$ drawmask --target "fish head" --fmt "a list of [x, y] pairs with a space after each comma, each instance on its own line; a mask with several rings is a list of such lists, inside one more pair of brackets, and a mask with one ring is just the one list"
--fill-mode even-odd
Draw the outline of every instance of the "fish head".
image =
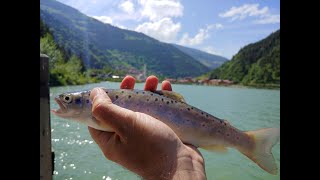
[[62, 118], [80, 120], [89, 115], [91, 115], [91, 110], [92, 106], [91, 101], [89, 96], [89, 92], [78, 92], [74, 93], [70, 92], [72, 93], [64, 93], [57, 96], [55, 98], [56, 103], [59, 105], [59, 109], [55, 110], [53, 108], [52, 112], [56, 115]]

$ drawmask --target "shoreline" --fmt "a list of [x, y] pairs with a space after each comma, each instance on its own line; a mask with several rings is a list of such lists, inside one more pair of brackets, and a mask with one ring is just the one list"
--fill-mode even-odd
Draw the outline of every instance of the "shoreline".
[[[235, 84], [227, 85], [222, 85], [224, 84], [218, 85], [217, 84], [213, 85], [200, 83], [187, 83], [171, 82], [172, 85], [176, 84], [183, 85], [192, 85], [214, 87], [222, 87], [239, 88], [246, 88], [261, 89], [265, 89], [280, 90], [280, 84], [268, 84], [250, 85]], [[71, 85], [53, 86], [51, 86], [49, 85], [50, 88], [55, 87], [72, 86], [79, 86], [83, 85], [94, 84], [104, 82], [121, 82], [121, 79], [120, 81], [118, 80], [113, 81], [107, 80], [108, 81], [103, 81], [92, 83], [81, 84], [73, 85], [69, 84]], [[136, 81], [136, 83], [144, 83], [144, 81]]]
[[280, 90], [280, 85], [272, 85], [268, 84], [264, 85], [246, 85], [238, 84], [226, 85], [220, 84], [222, 85], [213, 85], [197, 83], [179, 83], [175, 82], [170, 84], [190, 85], [207, 86], [218, 87], [222, 87], [239, 88], [247, 88], [264, 89], [271, 89]]

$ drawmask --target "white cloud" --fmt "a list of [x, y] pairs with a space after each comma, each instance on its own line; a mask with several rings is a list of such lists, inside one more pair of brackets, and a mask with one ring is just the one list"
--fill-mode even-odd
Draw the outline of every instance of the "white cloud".
[[108, 16], [91, 16], [91, 17], [96, 19], [100, 21], [101, 22], [113, 25], [114, 26], [118, 27], [122, 29], [128, 29], [128, 28], [115, 22]]
[[180, 23], [175, 23], [169, 18], [164, 18], [160, 20], [153, 22], [146, 22], [137, 26], [135, 30], [146, 34], [161, 41], [168, 42], [172, 42], [176, 40], [177, 33], [180, 31], [181, 27]]
[[140, 20], [140, 16], [139, 13], [135, 12], [131, 13], [133, 14], [123, 13], [111, 13], [110, 15], [114, 21], [126, 21], [130, 20], [131, 21], [138, 22]]
[[222, 54], [213, 47], [211, 46], [207, 46], [203, 48], [202, 49], [202, 50], [208, 53], [216, 55], [220, 55]]
[[219, 16], [223, 18], [231, 18], [231, 21], [238, 20], [242, 20], [248, 17], [258, 17], [258, 20], [254, 21], [254, 23], [259, 24], [279, 23], [280, 21], [280, 15], [274, 15], [269, 12], [269, 8], [268, 7], [264, 7], [259, 9], [259, 4], [245, 4], [239, 7], [233, 7], [229, 10], [223, 13], [220, 13]]
[[124, 26], [119, 24], [115, 24], [114, 26], [115, 26], [122, 29], [130, 30], [130, 29]]
[[267, 15], [258, 20], [254, 21], [254, 23], [259, 24], [273, 24], [280, 23], [280, 15]]
[[224, 26], [222, 24], [218, 23], [216, 24], [214, 24], [215, 29], [223, 29]]
[[233, 7], [229, 10], [223, 13], [219, 14], [220, 17], [227, 18], [232, 18], [232, 20], [236, 20], [239, 19], [241, 20], [247, 17], [248, 16], [259, 16], [263, 15], [267, 13], [269, 9], [268, 7], [265, 7], [261, 9], [259, 9], [259, 4], [245, 4], [239, 7]]
[[179, 44], [184, 45], [191, 45], [189, 46], [201, 44], [204, 40], [210, 37], [209, 32], [214, 26], [215, 25], [209, 25], [204, 29], [199, 29], [198, 33], [193, 37], [189, 37], [188, 33], [184, 33], [181, 39], [180, 38]]
[[118, 7], [125, 12], [129, 14], [132, 14], [134, 11], [134, 5], [131, 1], [127, 0], [129, 1], [125, 1], [121, 3], [120, 3]]
[[110, 17], [106, 16], [90, 16], [104, 23], [112, 24], [113, 22], [113, 21]]
[[183, 15], [183, 5], [178, 1], [180, 0], [138, 0], [138, 2], [142, 7], [140, 10], [141, 16], [144, 17], [149, 18], [150, 21], [155, 21], [160, 20], [166, 17], [179, 17]]

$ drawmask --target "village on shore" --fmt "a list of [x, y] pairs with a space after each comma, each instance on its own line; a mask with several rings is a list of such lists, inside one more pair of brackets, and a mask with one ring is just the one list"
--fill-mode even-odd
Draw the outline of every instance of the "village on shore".
[[[176, 79], [172, 78], [169, 78], [163, 79], [169, 81], [170, 83], [177, 84], [189, 84], [206, 85], [217, 85], [226, 86], [235, 85], [235, 83], [233, 81], [225, 79], [208, 79], [210, 78], [203, 79], [199, 79], [190, 77], [186, 77], [184, 78], [180, 78]], [[134, 76], [138, 82], [144, 82], [146, 78], [146, 77], [142, 75], [137, 75], [139, 76]], [[111, 75], [110, 74], [110, 78], [111, 78], [115, 81], [119, 81], [119, 79], [123, 79], [124, 77], [125, 76]]]
[[[235, 85], [236, 83], [230, 80], [226, 79], [213, 79], [205, 78], [201, 79], [193, 77], [185, 77], [183, 78], [176, 78], [178, 79], [172, 78], [166, 78], [163, 80], [167, 80], [171, 83], [176, 84], [187, 84], [206, 85], [213, 85], [218, 86], [216, 85], [226, 86]], [[147, 68], [145, 64], [142, 71], [140, 71], [135, 69], [131, 69], [127, 72], [128, 74], [126, 75], [131, 75], [135, 77], [138, 82], [143, 82], [146, 80], [147, 76]], [[114, 81], [119, 81], [119, 80], [124, 78], [124, 76], [114, 75], [110, 73], [110, 74], [104, 76], [110, 77], [109, 78], [109, 80]]]
[[230, 80], [220, 79], [207, 79], [209, 78], [199, 80], [199, 79], [188, 77], [184, 78], [174, 79], [171, 78], [169, 79], [165, 79], [172, 83], [185, 84], [191, 84], [208, 85], [218, 85], [227, 86], [236, 84], [234, 82]]

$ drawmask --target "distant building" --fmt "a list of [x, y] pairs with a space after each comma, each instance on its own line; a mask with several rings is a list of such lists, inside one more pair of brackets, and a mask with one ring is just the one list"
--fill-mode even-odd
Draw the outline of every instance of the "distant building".
[[203, 84], [212, 85], [230, 85], [234, 84], [234, 82], [230, 80], [215, 79], [210, 79], [212, 80], [205, 79], [207, 80], [203, 80], [202, 82]]
[[194, 83], [195, 81], [190, 77], [185, 77], [187, 78], [179, 79], [178, 82], [181, 83]]
[[172, 83], [177, 82], [177, 79], [169, 79], [171, 78], [167, 79], [166, 80]]
[[147, 65], [145, 64], [144, 63], [143, 70], [142, 72], [137, 70], [137, 72], [133, 74], [136, 74], [136, 76], [135, 76], [137, 80], [141, 81], [145, 81], [147, 77]]
[[234, 84], [234, 82], [230, 80], [223, 80], [223, 83], [226, 85], [230, 85]]

